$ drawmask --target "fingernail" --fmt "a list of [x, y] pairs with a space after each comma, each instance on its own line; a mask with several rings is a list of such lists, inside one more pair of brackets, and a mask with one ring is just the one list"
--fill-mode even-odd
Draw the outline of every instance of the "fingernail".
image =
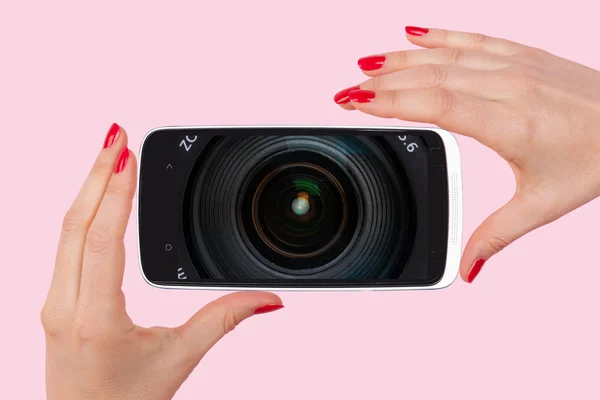
[[360, 89], [360, 86], [354, 86], [349, 88], [348, 88], [341, 91], [337, 93], [334, 97], [334, 101], [338, 104], [344, 104], [349, 102], [348, 93], [351, 91]]
[[482, 268], [486, 261], [486, 260], [482, 259], [478, 259], [473, 265], [468, 275], [468, 283], [472, 283], [477, 276], [480, 272]]
[[113, 123], [110, 128], [106, 136], [104, 141], [103, 148], [104, 149], [112, 146], [116, 140], [118, 136], [120, 128], [118, 124], [114, 123]]
[[375, 98], [375, 92], [370, 90], [352, 90], [348, 95], [350, 101], [358, 103], [367, 103], [371, 102], [371, 100]]
[[425, 28], [410, 26], [406, 26], [405, 29], [406, 33], [415, 36], [422, 36], [428, 33], [429, 31], [429, 29]]
[[254, 313], [255, 315], [258, 314], [262, 314], [278, 310], [284, 307], [283, 305], [273, 304], [275, 305], [268, 305], [257, 308]]
[[122, 171], [126, 167], [129, 156], [129, 150], [126, 146], [121, 152], [117, 160], [117, 163], [115, 169], [115, 173], [118, 173]]
[[358, 59], [358, 65], [362, 70], [367, 71], [376, 70], [381, 68], [386, 60], [386, 56], [370, 56], [366, 57]]

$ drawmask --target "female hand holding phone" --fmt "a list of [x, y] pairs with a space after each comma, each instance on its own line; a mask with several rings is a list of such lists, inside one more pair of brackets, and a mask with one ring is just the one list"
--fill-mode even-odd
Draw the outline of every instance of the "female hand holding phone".
[[517, 189], [512, 199], [483, 222], [466, 244], [459, 272], [465, 281], [472, 282], [487, 260], [514, 241], [531, 231], [549, 223], [600, 196], [600, 72], [529, 46], [480, 34], [414, 27], [405, 27], [408, 41], [426, 49], [393, 52], [361, 58], [357, 64], [370, 79], [335, 94], [334, 100], [347, 110], [356, 110], [379, 117], [434, 124], [455, 133], [470, 137], [495, 151], [508, 162], [515, 175]]
[[282, 308], [281, 298], [273, 294], [257, 292], [236, 293], [224, 296], [201, 309], [185, 324], [176, 328], [151, 327], [145, 328], [135, 325], [126, 312], [124, 295], [121, 288], [125, 264], [125, 250], [123, 240], [130, 214], [136, 185], [136, 158], [127, 147], [127, 135], [124, 129], [113, 123], [87, 179], [64, 219], [50, 291], [42, 311], [42, 321], [46, 335], [46, 386], [48, 399], [73, 400], [89, 399], [134, 400], [158, 400], [171, 399], [208, 350], [221, 338], [248, 317]]

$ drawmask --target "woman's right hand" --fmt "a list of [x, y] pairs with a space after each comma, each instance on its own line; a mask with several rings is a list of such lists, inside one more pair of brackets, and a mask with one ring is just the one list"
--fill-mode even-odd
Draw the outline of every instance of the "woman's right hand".
[[425, 49], [394, 52], [359, 59], [359, 66], [370, 79], [338, 93], [333, 100], [348, 110], [356, 109], [374, 116], [435, 124], [447, 130], [473, 138], [494, 150], [510, 164], [516, 179], [516, 191], [512, 199], [483, 222], [467, 243], [461, 263], [461, 277], [471, 283], [488, 259], [514, 241], [531, 231], [551, 222], [590, 201], [600, 195], [600, 72], [537, 49], [502, 39], [477, 34], [424, 28], [406, 27], [408, 40]]

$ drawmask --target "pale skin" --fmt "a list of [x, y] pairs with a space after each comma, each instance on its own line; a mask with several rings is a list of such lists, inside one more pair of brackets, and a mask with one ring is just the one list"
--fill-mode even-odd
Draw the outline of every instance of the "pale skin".
[[549, 223], [600, 196], [600, 72], [541, 50], [506, 40], [473, 33], [407, 27], [407, 40], [425, 49], [392, 52], [362, 61], [364, 74], [370, 77], [349, 91], [343, 90], [335, 96], [335, 101], [347, 110], [356, 110], [379, 117], [434, 124], [449, 131], [472, 138], [495, 151], [508, 162], [515, 175], [516, 191], [509, 202], [487, 218], [471, 236], [464, 251], [460, 267], [461, 278], [471, 283], [486, 261], [513, 242], [533, 230]]
[[[407, 35], [409, 41], [425, 49], [387, 53], [379, 69], [364, 70], [368, 78], [355, 90], [345, 91], [335, 99], [342, 107], [382, 117], [434, 124], [453, 132], [473, 138], [494, 150], [508, 162], [515, 174], [517, 189], [511, 201], [483, 222], [468, 241], [461, 263], [461, 278], [472, 282], [474, 262], [487, 259], [520, 237], [600, 196], [600, 72], [524, 45], [482, 35], [430, 29], [420, 36]], [[118, 136], [100, 154], [74, 203], [65, 216], [50, 290], [42, 312], [42, 321], [46, 335], [47, 361], [47, 399], [79, 399], [165, 400], [171, 398], [211, 347], [243, 320], [255, 314], [282, 308], [281, 298], [272, 293], [248, 292], [227, 295], [207, 305], [182, 326], [174, 328], [136, 326], [126, 313], [124, 295], [121, 288], [125, 263], [124, 237], [136, 184], [136, 158], [127, 148], [127, 133], [117, 126]]]
[[[42, 311], [42, 321], [46, 336], [47, 359], [46, 368], [47, 399], [55, 400], [104, 400], [162, 400], [171, 399], [208, 350], [221, 338], [243, 320], [253, 315], [281, 308], [281, 299], [272, 293], [250, 292], [229, 294], [209, 304], [199, 311], [185, 324], [176, 328], [151, 327], [145, 328], [135, 325], [126, 313], [124, 295], [121, 289], [125, 262], [125, 249], [123, 241], [132, 206], [132, 201], [136, 185], [136, 159], [128, 149], [126, 132], [117, 126], [118, 134], [115, 142], [109, 147], [102, 149], [85, 183], [64, 219], [52, 282], [47, 299]], [[122, 161], [124, 153], [128, 154], [124, 168]]]

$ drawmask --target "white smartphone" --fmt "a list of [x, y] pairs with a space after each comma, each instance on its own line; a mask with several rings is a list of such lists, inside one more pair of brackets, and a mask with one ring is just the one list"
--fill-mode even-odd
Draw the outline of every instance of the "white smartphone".
[[155, 128], [144, 137], [140, 152], [138, 204], [138, 235], [141, 273], [150, 285], [161, 288], [183, 289], [307, 291], [440, 289], [449, 285], [456, 279], [460, 260], [462, 231], [462, 182], [459, 149], [453, 134], [438, 128], [410, 127], [345, 126], [179, 126]]

